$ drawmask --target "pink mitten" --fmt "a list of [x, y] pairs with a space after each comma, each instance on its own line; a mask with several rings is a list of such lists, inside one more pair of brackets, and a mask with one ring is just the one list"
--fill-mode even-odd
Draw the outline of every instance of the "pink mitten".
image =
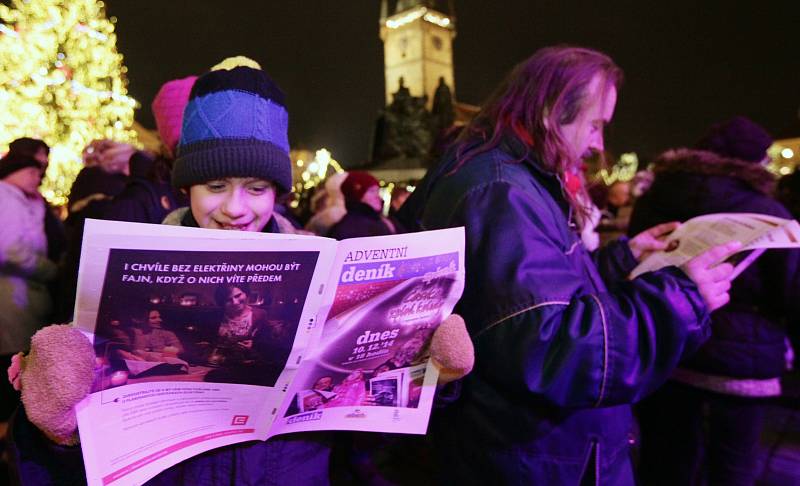
[[459, 379], [466, 375], [472, 370], [474, 363], [474, 348], [463, 319], [458, 314], [452, 314], [436, 329], [431, 342], [430, 351], [432, 359], [439, 369], [440, 373], [438, 381], [440, 385]]
[[78, 443], [77, 422], [74, 406], [90, 392], [94, 374], [95, 355], [91, 343], [80, 331], [68, 325], [52, 325], [38, 331], [31, 339], [31, 349], [28, 355], [15, 357], [8, 371], [10, 379], [21, 392], [22, 401], [29, 420], [34, 424], [51, 440], [62, 445], [73, 445]]

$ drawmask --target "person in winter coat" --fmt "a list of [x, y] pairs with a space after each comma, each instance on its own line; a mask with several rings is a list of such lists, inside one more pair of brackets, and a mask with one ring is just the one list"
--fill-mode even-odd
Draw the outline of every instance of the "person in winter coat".
[[[45, 201], [46, 208], [44, 225], [47, 238], [48, 258], [54, 262], [58, 263], [66, 247], [66, 237], [64, 231], [63, 223], [57, 215], [57, 211]], [[22, 137], [13, 141], [9, 144], [9, 153], [16, 153], [33, 157], [43, 165], [45, 173], [49, 164], [49, 158], [50, 148], [43, 140], [26, 137]]]
[[405, 228], [395, 218], [388, 218], [382, 214], [383, 206], [383, 201], [379, 193], [379, 181], [367, 172], [359, 171], [350, 171], [342, 183], [340, 188], [346, 202], [347, 214], [331, 228], [328, 236], [339, 240], [356, 237], [379, 236], [401, 233], [405, 233]]
[[[38, 190], [43, 175], [43, 165], [33, 156], [11, 153], [0, 159], [0, 256], [0, 363], [9, 366], [12, 355], [27, 348], [31, 336], [46, 323], [52, 308], [52, 302], [47, 286], [56, 276], [56, 264], [49, 259], [45, 225], [46, 205]], [[12, 413], [17, 398], [12, 390], [4, 383], [0, 388], [0, 422], [6, 422]]]
[[306, 224], [305, 229], [319, 236], [327, 236], [331, 228], [337, 223], [346, 215], [347, 211], [344, 197], [340, 190], [342, 183], [348, 174], [346, 173], [336, 173], [329, 176], [325, 181], [324, 186], [320, 187], [311, 199], [311, 207], [313, 214]]
[[611, 120], [622, 72], [606, 54], [578, 47], [543, 48], [513, 70], [435, 169], [431, 169], [403, 207], [404, 221], [425, 229], [464, 226], [466, 233], [466, 286], [457, 310], [464, 317], [475, 346], [475, 370], [464, 379], [461, 399], [441, 412], [432, 425], [440, 454], [442, 481], [447, 484], [577, 484], [632, 485], [634, 481], [629, 455], [633, 425], [630, 405], [662, 385], [682, 356], [695, 350], [709, 335], [708, 312], [725, 304], [731, 265], [712, 266], [740, 246], [719, 247], [693, 260], [682, 269], [667, 268], [627, 281], [626, 276], [646, 253], [666, 247], [659, 237], [677, 227], [676, 223], [658, 226], [631, 239], [623, 238], [592, 254], [582, 244], [576, 214], [587, 209], [580, 201], [588, 201], [578, 175], [582, 158], [603, 148], [603, 127]]
[[[272, 210], [276, 198], [290, 191], [292, 186], [287, 129], [288, 120], [283, 93], [262, 70], [240, 66], [209, 72], [197, 80], [186, 108], [180, 145], [172, 176], [174, 186], [189, 191], [190, 206], [171, 213], [164, 223], [201, 228], [278, 233], [292, 230]], [[81, 452], [77, 440], [74, 405], [88, 391], [86, 376], [78, 374], [76, 368], [44, 369], [61, 375], [57, 384], [43, 375], [42, 366], [24, 360], [48, 356], [47, 347], [68, 343], [71, 348], [84, 349], [74, 329], [63, 326], [50, 326], [33, 338], [31, 358], [18, 358], [8, 374], [21, 389], [24, 407], [20, 407], [13, 429], [12, 457], [19, 483], [33, 485], [80, 484], [85, 481]], [[223, 485], [328, 484], [328, 433], [305, 433], [278, 436], [269, 440], [237, 444], [212, 450], [188, 459], [168, 469], [149, 481], [147, 485]], [[89, 350], [74, 354], [81, 359], [88, 354], [88, 369], [94, 360]], [[53, 404], [59, 405], [59, 413], [51, 411]], [[43, 400], [49, 389], [50, 400]], [[62, 366], [59, 360], [52, 366]]]
[[67, 206], [70, 213], [64, 223], [66, 246], [59, 270], [55, 313], [54, 318], [57, 322], [65, 322], [71, 320], [74, 307], [77, 284], [77, 273], [80, 260], [85, 219], [104, 219], [104, 214], [114, 197], [122, 192], [129, 178], [129, 160], [135, 149], [129, 144], [107, 140], [94, 140], [84, 150], [84, 167], [79, 173], [71, 187]]
[[[785, 359], [789, 353], [786, 324], [796, 326], [800, 308], [800, 250], [768, 250], [732, 282], [730, 303], [711, 314], [712, 337], [695, 353], [686, 357], [664, 387], [640, 404], [639, 412], [642, 434], [641, 476], [645, 484], [702, 484], [701, 469], [707, 464], [708, 484], [753, 485], [756, 479], [756, 452], [764, 414], [764, 398], [781, 395], [780, 377], [791, 364]], [[763, 165], [769, 160], [766, 152], [773, 141], [764, 129], [744, 117], [738, 117], [715, 126], [697, 146], [705, 150], [678, 149], [665, 152], [654, 163], [655, 179], [651, 189], [636, 203], [631, 222], [631, 232], [667, 221], [688, 219], [711, 213], [756, 213], [791, 219], [790, 213], [772, 197], [775, 180]], [[704, 409], [708, 410], [708, 441], [704, 440]], [[705, 462], [701, 449], [708, 442]]]

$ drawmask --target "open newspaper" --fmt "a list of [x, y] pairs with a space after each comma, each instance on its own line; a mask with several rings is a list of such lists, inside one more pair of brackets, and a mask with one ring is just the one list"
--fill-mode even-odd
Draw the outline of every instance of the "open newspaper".
[[88, 484], [140, 484], [172, 465], [210, 449], [242, 441], [264, 440], [277, 434], [317, 430], [356, 430], [422, 434], [426, 431], [438, 374], [426, 351], [435, 328], [450, 314], [464, 287], [464, 236], [462, 228], [393, 236], [351, 239], [340, 242], [324, 238], [224, 231], [86, 220], [74, 324], [92, 338], [98, 358], [93, 393], [76, 407]]
[[767, 215], [750, 213], [720, 213], [695, 217], [682, 224], [678, 229], [668, 236], [667, 241], [669, 245], [667, 250], [653, 253], [642, 261], [630, 274], [630, 278], [634, 278], [646, 272], [654, 271], [667, 266], [681, 266], [696, 256], [715, 246], [736, 240], [742, 243], [740, 252], [748, 252], [733, 260], [735, 266], [732, 278], [736, 277], [767, 249], [784, 248], [800, 248], [800, 226], [797, 221]]

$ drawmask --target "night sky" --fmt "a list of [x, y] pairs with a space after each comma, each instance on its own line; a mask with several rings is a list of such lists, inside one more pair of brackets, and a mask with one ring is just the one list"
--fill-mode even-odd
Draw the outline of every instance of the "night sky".
[[[594, 47], [609, 53], [624, 70], [626, 77], [614, 119], [607, 132], [607, 147], [615, 153], [636, 151], [644, 160], [667, 148], [694, 143], [709, 124], [741, 113], [754, 119], [779, 138], [800, 136], [800, 1], [739, 2], [694, 0], [589, 2], [542, 0], [498, 1], [456, 0], [455, 79], [458, 100], [479, 105], [512, 67], [542, 46], [565, 43]], [[290, 116], [290, 142], [294, 148], [328, 148], [344, 166], [363, 163], [368, 157], [374, 121], [383, 104], [383, 47], [378, 35], [379, 1], [354, 0], [222, 1], [203, 0], [106, 0], [108, 15], [117, 17], [118, 50], [125, 56], [131, 94], [143, 103], [136, 119], [146, 127], [154, 127], [149, 104], [161, 84], [169, 79], [200, 73], [227, 56], [241, 54], [256, 59], [286, 92]]]

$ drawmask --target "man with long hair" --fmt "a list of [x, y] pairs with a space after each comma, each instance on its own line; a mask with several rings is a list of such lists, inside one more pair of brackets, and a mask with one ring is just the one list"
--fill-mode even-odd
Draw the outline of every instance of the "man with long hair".
[[633, 441], [630, 405], [662, 384], [684, 354], [693, 351], [709, 336], [709, 311], [727, 303], [731, 265], [717, 263], [738, 248], [738, 243], [717, 247], [680, 268], [666, 268], [629, 281], [625, 278], [644, 255], [666, 247], [660, 238], [678, 226], [668, 222], [590, 254], [581, 241], [579, 233], [590, 207], [580, 172], [582, 157], [604, 149], [603, 128], [611, 119], [623, 73], [606, 54], [585, 48], [545, 47], [515, 68], [458, 138], [437, 168], [431, 171], [403, 208], [407, 223], [426, 229], [465, 226], [467, 284], [457, 310], [464, 317], [476, 347], [475, 371], [465, 379], [461, 399], [441, 413], [433, 427], [443, 457], [442, 478], [447, 484], [634, 484], [628, 448]]

